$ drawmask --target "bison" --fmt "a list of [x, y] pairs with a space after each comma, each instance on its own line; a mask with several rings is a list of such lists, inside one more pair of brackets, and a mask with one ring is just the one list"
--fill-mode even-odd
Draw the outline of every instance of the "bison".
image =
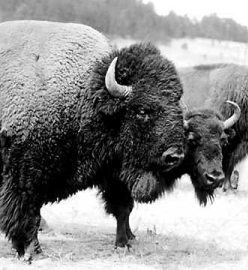
[[[214, 64], [212, 65], [203, 65], [192, 67], [179, 69], [180, 78], [183, 84], [184, 90], [183, 100], [190, 109], [202, 107], [212, 109], [220, 113], [225, 118], [230, 116], [233, 112], [232, 108], [228, 106], [224, 103], [225, 100], [230, 99], [238, 104], [242, 112], [241, 116], [238, 122], [225, 132], [224, 136], [220, 139], [223, 141], [223, 168], [225, 176], [224, 191], [230, 188], [237, 188], [238, 182], [238, 172], [233, 170], [236, 164], [244, 158], [248, 152], [248, 131], [247, 127], [248, 105], [247, 97], [248, 93], [248, 67], [231, 64]], [[234, 182], [230, 180], [234, 178]]]
[[[96, 30], [84, 25], [34, 21], [18, 21], [0, 23], [0, 87], [0, 102], [2, 178], [0, 193], [0, 228], [11, 242], [20, 257], [30, 262], [32, 253], [40, 251], [37, 235], [40, 221], [40, 208], [44, 204], [61, 200], [80, 190], [95, 186], [102, 192], [107, 208], [117, 219], [117, 232], [116, 245], [122, 245], [124, 240], [119, 237], [120, 224], [123, 220], [123, 214], [132, 210], [133, 199], [131, 195], [133, 187], [138, 180], [150, 175], [157, 181], [174, 167], [180, 163], [184, 155], [184, 138], [183, 113], [179, 103], [183, 90], [174, 65], [160, 54], [159, 50], [150, 43], [141, 43], [119, 50], [113, 49], [106, 38]], [[127, 226], [125, 234], [132, 238], [131, 232]]]

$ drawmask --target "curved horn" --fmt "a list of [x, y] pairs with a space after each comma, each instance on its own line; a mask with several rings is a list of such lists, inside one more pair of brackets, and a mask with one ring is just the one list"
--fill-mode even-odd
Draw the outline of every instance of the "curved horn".
[[241, 112], [240, 108], [237, 103], [227, 100], [226, 102], [231, 104], [235, 107], [233, 115], [229, 118], [223, 122], [224, 126], [224, 130], [229, 128], [233, 126], [238, 120], [241, 114]]
[[132, 87], [130, 86], [126, 86], [118, 84], [115, 78], [115, 70], [117, 61], [117, 57], [115, 57], [109, 66], [105, 78], [105, 84], [107, 89], [112, 96], [120, 98], [124, 98], [128, 96], [132, 91]]

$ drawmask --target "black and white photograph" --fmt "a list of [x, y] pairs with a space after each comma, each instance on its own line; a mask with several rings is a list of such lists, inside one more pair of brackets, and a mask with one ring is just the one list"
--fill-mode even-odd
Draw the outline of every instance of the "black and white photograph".
[[0, 0], [0, 270], [244, 270], [248, 269], [248, 24], [247, 5], [246, 0], [211, 0], [205, 1], [185, 0]]

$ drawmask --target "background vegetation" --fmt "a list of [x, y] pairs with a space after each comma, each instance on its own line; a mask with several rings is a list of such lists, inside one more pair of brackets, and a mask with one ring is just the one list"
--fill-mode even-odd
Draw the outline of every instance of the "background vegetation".
[[146, 40], [166, 41], [171, 38], [190, 37], [200, 37], [217, 39], [222, 40], [230, 40], [244, 42], [248, 42], [248, 32], [247, 28], [237, 23], [233, 20], [220, 18], [215, 14], [203, 17], [203, 19], [199, 21], [192, 20], [186, 16], [179, 16], [172, 12], [166, 16], [160, 16], [155, 13], [152, 3], [143, 4], [141, 0], [0, 0], [0, 21], [20, 19], [35, 19], [68, 22], [75, 22], [87, 24], [107, 34]]

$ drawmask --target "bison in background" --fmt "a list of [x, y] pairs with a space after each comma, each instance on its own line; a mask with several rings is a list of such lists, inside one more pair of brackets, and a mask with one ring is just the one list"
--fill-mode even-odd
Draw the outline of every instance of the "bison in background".
[[225, 118], [230, 116], [233, 112], [233, 108], [224, 103], [228, 99], [238, 103], [242, 113], [238, 122], [234, 124], [232, 128], [227, 130], [226, 134], [227, 135], [220, 139], [223, 141], [223, 168], [225, 175], [224, 191], [230, 188], [237, 188], [238, 182], [238, 172], [233, 170], [236, 164], [242, 160], [248, 152], [248, 130], [247, 126], [248, 120], [248, 67], [232, 64], [216, 64], [212, 65], [204, 65], [187, 68], [183, 68], [179, 69], [179, 73], [184, 89], [183, 99], [190, 110], [205, 107], [217, 111]]
[[[131, 196], [132, 188], [136, 181], [148, 174], [153, 175], [158, 182], [160, 175], [165, 176], [168, 171], [179, 164], [184, 155], [184, 138], [183, 113], [179, 103], [183, 89], [173, 64], [162, 56], [159, 50], [150, 44], [136, 44], [120, 50], [113, 50], [104, 36], [90, 27], [83, 25], [33, 21], [17, 21], [0, 23], [0, 66], [0, 118], [1, 122], [2, 180], [0, 192], [0, 228], [11, 241], [19, 256], [30, 262], [32, 252], [40, 251], [37, 235], [40, 221], [40, 209], [44, 203], [59, 201], [80, 190], [95, 186], [101, 190], [109, 212], [115, 216], [117, 221], [117, 234], [116, 245], [123, 245], [123, 240], [118, 237], [119, 225], [123, 218], [122, 212], [129, 213], [132, 208], [133, 200]], [[126, 235], [133, 237], [127, 227]]]

